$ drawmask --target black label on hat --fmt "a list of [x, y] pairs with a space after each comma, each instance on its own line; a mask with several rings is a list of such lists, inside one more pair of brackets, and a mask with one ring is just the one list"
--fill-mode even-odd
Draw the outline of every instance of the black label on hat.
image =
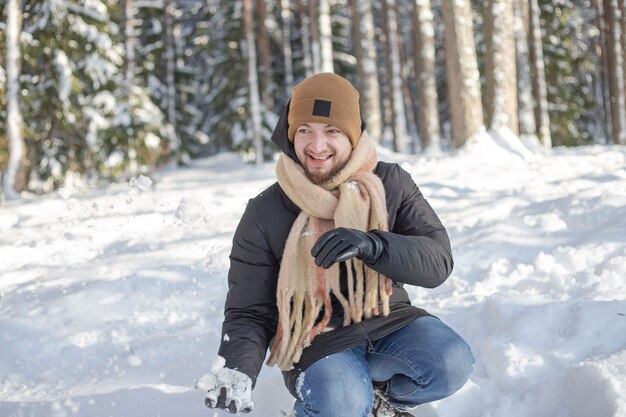
[[317, 98], [314, 102], [314, 106], [312, 115], [316, 116], [329, 117], [330, 115], [331, 102], [323, 100], [317, 100]]

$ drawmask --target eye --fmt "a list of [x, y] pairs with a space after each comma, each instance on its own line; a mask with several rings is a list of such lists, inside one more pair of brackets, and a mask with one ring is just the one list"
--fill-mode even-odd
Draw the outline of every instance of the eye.
[[334, 135], [343, 133], [340, 130], [336, 128], [330, 128], [332, 129], [328, 129], [327, 132], [328, 133]]
[[311, 131], [307, 128], [301, 127], [297, 129], [296, 133], [308, 133]]

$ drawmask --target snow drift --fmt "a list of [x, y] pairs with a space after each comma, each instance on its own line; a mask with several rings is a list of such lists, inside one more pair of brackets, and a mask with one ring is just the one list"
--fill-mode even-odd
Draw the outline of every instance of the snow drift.
[[[205, 409], [203, 392], [194, 388], [197, 379], [211, 369], [219, 342], [231, 238], [247, 201], [274, 181], [272, 162], [258, 170], [231, 153], [195, 162], [187, 169], [161, 171], [159, 182], [140, 177], [129, 183], [11, 201], [0, 208], [0, 416], [215, 416], [229, 414]], [[433, 290], [409, 288], [413, 302], [439, 316], [468, 340], [478, 360], [469, 384], [451, 398], [416, 409], [415, 416], [463, 417], [577, 417], [626, 415], [626, 287], [626, 148], [598, 146], [531, 153], [502, 134], [479, 137], [455, 156], [413, 157], [380, 150], [381, 159], [400, 162], [411, 174], [448, 229], [455, 258], [455, 270], [447, 282]], [[263, 369], [253, 396], [255, 409], [249, 416], [280, 417], [293, 404], [276, 369]]]

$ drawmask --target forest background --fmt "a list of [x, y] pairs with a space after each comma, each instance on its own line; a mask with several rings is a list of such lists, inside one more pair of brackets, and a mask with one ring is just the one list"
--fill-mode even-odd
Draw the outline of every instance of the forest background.
[[492, 0], [486, 1], [370, 0], [121, 0], [1, 0], [0, 6], [0, 169], [3, 173], [2, 196], [13, 199], [20, 191], [47, 192], [78, 181], [125, 180], [139, 173], [150, 174], [163, 165], [235, 150], [260, 163], [277, 151], [268, 139], [292, 86], [314, 72], [333, 71], [351, 80], [360, 91], [362, 112], [370, 135], [386, 147], [402, 153], [452, 152], [484, 131], [508, 129], [527, 145], [544, 146], [626, 143], [626, 85], [622, 54], [626, 47], [626, 0]]

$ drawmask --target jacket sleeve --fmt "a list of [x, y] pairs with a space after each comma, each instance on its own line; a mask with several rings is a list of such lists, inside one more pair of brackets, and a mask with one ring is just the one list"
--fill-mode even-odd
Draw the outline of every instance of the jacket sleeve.
[[449, 237], [443, 225], [414, 182], [409, 173], [396, 165], [397, 178], [391, 177], [396, 180], [400, 190], [397, 197], [401, 199], [393, 228], [390, 232], [374, 231], [383, 241], [384, 246], [382, 254], [376, 263], [370, 266], [375, 270], [395, 281], [412, 285], [430, 288], [434, 288], [444, 282], [452, 272], [453, 262]]
[[228, 277], [229, 288], [225, 303], [221, 342], [218, 354], [226, 359], [226, 367], [239, 370], [250, 377], [254, 386], [262, 365], [270, 342], [277, 326], [276, 285], [279, 269], [279, 265], [270, 248], [267, 238], [254, 207], [254, 200], [250, 200], [234, 235], [233, 246], [230, 257], [230, 267]]

